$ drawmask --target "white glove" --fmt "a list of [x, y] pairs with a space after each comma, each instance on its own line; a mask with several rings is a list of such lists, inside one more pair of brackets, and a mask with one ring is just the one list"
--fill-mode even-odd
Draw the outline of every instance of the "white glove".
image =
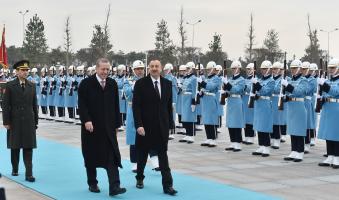
[[75, 78], [72, 78], [71, 81], [74, 82], [75, 80]]
[[250, 96], [253, 97], [255, 96], [255, 94], [251, 92], [250, 91]]
[[288, 81], [286, 79], [282, 79], [281, 81], [281, 85], [286, 86], [288, 85]]
[[317, 82], [319, 85], [323, 85], [325, 83], [326, 79], [324, 78], [319, 78], [318, 77]]
[[61, 80], [63, 83], [65, 81], [64, 77], [62, 77]]
[[178, 83], [178, 87], [181, 88], [183, 85], [180, 83]]
[[135, 83], [134, 85], [134, 83], [132, 84], [131, 85], [132, 90], [134, 90]]
[[227, 77], [222, 77], [222, 81], [225, 85], [226, 83], [227, 85], [228, 81]]
[[258, 82], [257, 77], [256, 79], [255, 77], [251, 79], [251, 81], [254, 85], [255, 84]]
[[197, 77], [197, 82], [200, 83], [203, 81], [201, 77]]
[[225, 94], [226, 92], [227, 91], [221, 90], [219, 90], [220, 94]]
[[53, 82], [54, 80], [54, 78], [52, 78], [49, 80]]
[[195, 111], [196, 106], [195, 105], [191, 105], [191, 108], [192, 112], [196, 112]]

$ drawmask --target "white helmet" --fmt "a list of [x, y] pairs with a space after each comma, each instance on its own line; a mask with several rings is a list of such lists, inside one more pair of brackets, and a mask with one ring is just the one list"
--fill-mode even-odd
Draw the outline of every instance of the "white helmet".
[[173, 70], [173, 65], [171, 63], [167, 63], [164, 67], [163, 71], [164, 70]]
[[85, 71], [89, 72], [92, 71], [92, 67], [87, 67], [87, 70]]
[[32, 68], [31, 72], [36, 73], [37, 73], [38, 69], [37, 71], [37, 68]]
[[57, 69], [56, 68], [55, 66], [52, 66], [48, 69], [51, 71], [55, 70], [54, 71]]
[[16, 69], [13, 69], [12, 74], [16, 74]]
[[266, 60], [264, 61], [263, 61], [260, 68], [263, 69], [268, 69], [272, 68], [272, 63], [270, 61]]
[[188, 62], [186, 65], [186, 67], [191, 69], [194, 68], [195, 68], [195, 66], [194, 62]]
[[48, 70], [46, 69], [48, 68], [44, 67], [42, 68], [41, 68], [40, 72], [46, 72]]
[[206, 66], [206, 69], [211, 69], [216, 68], [217, 65], [216, 64], [214, 61], [209, 61]]
[[254, 63], [249, 63], [246, 67], [246, 69], [254, 69]]
[[145, 67], [144, 63], [140, 60], [137, 60], [133, 62], [132, 69], [140, 68], [144, 68]]
[[116, 72], [117, 71], [117, 67], [113, 67], [113, 72]]
[[298, 59], [295, 59], [295, 61], [294, 59], [290, 65], [290, 68], [300, 68], [302, 66], [302, 62]]
[[310, 66], [310, 70], [318, 70], [318, 67], [316, 63], [311, 63]]
[[203, 70], [204, 68], [203, 64], [200, 63], [199, 65], [198, 63], [195, 67], [196, 70], [199, 70], [199, 66], [200, 64], [200, 70]]
[[76, 69], [79, 71], [84, 71], [84, 67], [85, 69], [84, 65], [80, 65], [82, 66], [78, 66]]
[[179, 71], [186, 71], [187, 67], [186, 65], [180, 65], [179, 67]]
[[309, 69], [310, 67], [310, 63], [306, 61], [304, 63], [303, 61], [301, 68], [305, 69]]
[[328, 67], [339, 67], [339, 59], [334, 58], [330, 60], [328, 64]]
[[221, 71], [223, 69], [221, 65], [216, 65], [216, 69], [217, 71]]
[[59, 66], [58, 70], [61, 71], [66, 69], [65, 66], [61, 66], [63, 65]]
[[283, 64], [279, 62], [274, 62], [272, 66], [272, 68], [277, 69], [283, 69]]
[[241, 62], [237, 60], [236, 60], [232, 62], [231, 66], [232, 70], [234, 68], [242, 68]]
[[117, 71], [122, 71], [126, 70], [126, 66], [122, 64], [121, 64], [117, 66]]

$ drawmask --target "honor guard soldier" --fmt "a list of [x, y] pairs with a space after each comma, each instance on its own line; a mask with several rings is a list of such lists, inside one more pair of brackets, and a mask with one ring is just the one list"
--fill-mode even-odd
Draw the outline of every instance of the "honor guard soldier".
[[[78, 66], [76, 69], [77, 71], [77, 75], [76, 80], [78, 83], [79, 86], [80, 84], [84, 79], [85, 77], [85, 69], [84, 65], [80, 65], [82, 66]], [[75, 114], [75, 120], [77, 125], [78, 125], [82, 124], [80, 122], [79, 115], [78, 102], [76, 107]], [[78, 97], [77, 98], [78, 100]]]
[[18, 74], [17, 78], [6, 83], [6, 88], [3, 100], [3, 124], [7, 130], [7, 146], [11, 151], [12, 176], [18, 176], [19, 166], [20, 150], [23, 149], [23, 158], [26, 170], [25, 176], [25, 180], [29, 182], [34, 182], [32, 159], [33, 155], [33, 149], [37, 147], [36, 140], [36, 131], [38, 123], [38, 115], [37, 102], [36, 89], [34, 84], [27, 80], [27, 78], [29, 67], [29, 61], [23, 60], [14, 64], [13, 68], [18, 70]]
[[274, 88], [272, 96], [272, 102], [273, 122], [273, 132], [271, 135], [271, 147], [274, 149], [278, 149], [280, 148], [281, 134], [282, 126], [284, 126], [286, 122], [285, 115], [284, 108], [283, 110], [279, 110], [278, 104], [281, 93], [281, 82], [282, 76], [281, 71], [284, 67], [282, 63], [278, 62], [274, 62], [272, 67], [272, 71], [274, 82]]
[[[219, 79], [220, 79], [219, 83], [220, 81], [219, 91], [217, 92], [217, 96], [220, 97], [221, 97], [222, 87], [223, 87], [222, 78], [224, 74], [223, 73], [223, 69], [221, 65], [216, 65], [216, 74]], [[218, 102], [218, 111], [219, 123], [217, 129], [217, 133], [218, 133], [222, 132], [219, 130], [222, 126], [223, 123], [222, 118], [223, 117], [225, 113], [224, 112], [225, 105], [222, 105], [221, 102]]]
[[66, 121], [66, 122], [71, 123], [75, 122], [75, 111], [77, 106], [78, 96], [78, 88], [79, 84], [77, 80], [76, 71], [76, 70], [75, 66], [72, 65], [68, 67], [68, 75], [66, 80], [67, 82], [65, 94], [65, 107], [67, 108], [68, 114], [68, 118]]
[[201, 77], [196, 78], [202, 90], [200, 91], [202, 110], [201, 121], [203, 125], [204, 123], [207, 140], [200, 145], [203, 146], [214, 147], [218, 144], [216, 142], [217, 136], [217, 127], [219, 124], [219, 118], [218, 113], [219, 105], [218, 107], [219, 101], [219, 96], [216, 96], [220, 89], [221, 80], [216, 74], [216, 63], [213, 61], [211, 61], [206, 65], [207, 77], [204, 81]]
[[39, 104], [40, 94], [40, 78], [37, 73], [38, 72], [37, 68], [32, 68], [30, 72], [30, 76], [28, 76], [27, 80], [28, 80], [35, 84], [36, 89], [37, 101], [38, 108], [39, 110], [40, 102]]
[[56, 81], [57, 83], [56, 76], [56, 68], [55, 66], [51, 66], [49, 69], [48, 86], [49, 86], [48, 90], [47, 99], [47, 103], [49, 107], [49, 113], [50, 115], [48, 119], [51, 120], [53, 120], [54, 119], [56, 115], [55, 110], [55, 103], [56, 87]]
[[273, 119], [271, 97], [274, 89], [275, 83], [271, 75], [271, 71], [272, 65], [270, 61], [264, 60], [260, 67], [260, 72], [262, 76], [260, 79], [254, 78], [252, 80], [252, 84], [253, 90], [256, 94], [250, 94], [250, 96], [255, 95], [254, 108], [254, 115], [253, 128], [258, 134], [258, 140], [259, 148], [251, 154], [254, 155], [259, 155], [263, 157], [268, 157], [270, 154], [270, 135], [273, 131]]
[[[132, 170], [135, 174], [136, 173], [137, 167], [137, 150], [135, 144], [136, 138], [136, 134], [137, 134], [134, 122], [134, 118], [133, 114], [132, 105], [134, 86], [135, 82], [141, 78], [144, 77], [145, 71], [144, 73], [145, 66], [143, 62], [139, 60], [137, 60], [133, 62], [132, 68], [134, 76], [129, 79], [125, 79], [125, 81], [123, 87], [123, 93], [127, 102], [126, 123], [126, 142], [130, 147], [130, 160], [132, 164]], [[154, 170], [159, 171], [159, 167], [157, 153], [151, 150], [150, 155], [151, 159], [150, 159]]]
[[55, 100], [55, 105], [57, 108], [58, 114], [58, 118], [57, 116], [56, 121], [60, 122], [64, 121], [65, 115], [65, 94], [67, 83], [66, 69], [65, 66], [59, 66], [58, 71], [58, 76], [56, 79], [56, 92], [54, 102]]
[[[313, 76], [316, 80], [318, 77], [318, 67], [316, 63], [311, 63], [310, 66], [310, 72], [311, 76]], [[310, 146], [315, 146], [316, 130], [315, 128], [314, 131], [310, 133], [310, 138], [311, 138], [310, 142]], [[315, 109], [312, 109], [314, 118], [314, 122], [316, 126], [318, 123], [318, 115], [315, 111]], [[316, 98], [317, 94], [315, 92], [312, 96], [312, 102], [314, 103], [316, 102]]]
[[181, 114], [182, 118], [183, 127], [185, 128], [186, 132], [186, 136], [180, 140], [178, 141], [181, 142], [186, 142], [190, 144], [194, 142], [195, 130], [195, 124], [197, 121], [196, 105], [197, 91], [197, 78], [194, 74], [193, 70], [194, 70], [195, 66], [193, 62], [191, 64], [190, 61], [186, 67], [186, 71], [183, 83], [182, 84], [182, 103], [181, 107], [182, 115]]
[[[200, 97], [198, 95], [197, 98], [196, 107], [197, 119], [197, 123], [195, 125], [195, 130], [198, 131], [202, 131], [203, 129], [201, 121], [201, 117], [202, 113], [201, 108], [202, 106], [200, 101]], [[196, 76], [202, 78], [202, 80], [205, 80], [204, 71], [203, 65], [199, 63], [195, 66]], [[190, 62], [186, 64], [193, 63], [194, 62]], [[197, 92], [199, 92], [198, 90]]]
[[127, 81], [128, 77], [127, 76], [127, 68], [125, 65], [121, 64], [117, 66], [117, 74], [116, 79], [115, 79], [118, 85], [119, 97], [119, 104], [121, 121], [123, 126], [122, 127], [121, 126], [119, 130], [123, 131], [126, 118], [127, 103], [123, 93], [124, 82]]
[[310, 143], [311, 135], [314, 135], [315, 130], [316, 126], [315, 121], [315, 116], [313, 115], [317, 114], [314, 111], [315, 106], [315, 102], [313, 97], [317, 90], [317, 81], [311, 74], [309, 70], [310, 68], [310, 63], [308, 62], [303, 62], [302, 65], [302, 76], [305, 77], [308, 82], [308, 85], [305, 98], [305, 106], [307, 113], [307, 134], [305, 138], [305, 148], [304, 152], [305, 154], [309, 153], [310, 149]]
[[321, 139], [326, 140], [327, 155], [327, 159], [318, 164], [321, 166], [331, 166], [335, 169], [339, 169], [339, 133], [338, 135], [339, 128], [339, 124], [337, 119], [339, 111], [339, 59], [331, 59], [328, 66], [329, 81], [324, 78], [318, 78], [317, 81], [320, 86], [323, 93], [323, 105], [322, 110], [320, 116], [320, 120], [318, 134], [318, 138]]
[[282, 85], [285, 87], [287, 104], [287, 111], [286, 115], [287, 125], [287, 132], [291, 137], [291, 152], [284, 160], [297, 162], [301, 162], [303, 160], [304, 152], [305, 138], [307, 131], [307, 112], [305, 106], [305, 98], [308, 86], [306, 78], [302, 77], [301, 70], [302, 62], [298, 59], [293, 61], [290, 65], [291, 74], [292, 76], [290, 81], [286, 80], [281, 80]]
[[243, 102], [243, 106], [245, 119], [245, 129], [244, 127], [245, 138], [243, 142], [244, 144], [249, 145], [253, 144], [254, 142], [255, 133], [253, 129], [253, 119], [254, 117], [253, 108], [249, 108], [248, 105], [251, 89], [252, 83], [251, 81], [254, 76], [255, 71], [254, 70], [254, 63], [249, 63], [246, 67], [246, 74], [247, 76], [245, 80], [245, 93], [242, 98]]
[[[177, 81], [176, 77], [172, 74], [173, 66], [171, 63], [167, 63], [164, 67], [163, 71], [164, 73], [164, 78], [171, 81], [172, 83], [172, 100], [173, 116], [173, 120], [175, 123], [176, 119], [176, 105], [178, 94], [178, 90]], [[169, 136], [169, 140], [175, 139], [174, 138], [174, 130], [176, 129], [172, 129]]]
[[41, 109], [42, 112], [41, 117], [43, 119], [47, 119], [48, 117], [48, 107], [47, 98], [49, 85], [48, 76], [48, 69], [45, 67], [43, 67], [40, 72], [41, 76], [40, 77], [40, 92], [39, 90], [40, 95], [39, 102]]
[[241, 151], [242, 134], [242, 130], [245, 126], [244, 115], [242, 101], [242, 96], [244, 92], [245, 86], [245, 82], [244, 78], [240, 75], [240, 71], [242, 67], [240, 61], [233, 61], [231, 65], [232, 76], [228, 81], [227, 77], [223, 77], [222, 80], [223, 84], [223, 88], [227, 94], [226, 121], [226, 127], [228, 127], [229, 134], [231, 143], [230, 147], [224, 149], [227, 151], [232, 151], [237, 152]]
[[176, 106], [176, 112], [178, 115], [178, 121], [179, 125], [175, 127], [178, 127], [177, 134], [181, 134], [186, 135], [186, 130], [183, 128], [182, 123], [182, 98], [183, 94], [182, 87], [183, 86], [182, 83], [184, 82], [184, 78], [186, 71], [187, 68], [186, 65], [180, 65], [179, 67], [179, 71], [177, 77], [177, 89], [178, 87]]

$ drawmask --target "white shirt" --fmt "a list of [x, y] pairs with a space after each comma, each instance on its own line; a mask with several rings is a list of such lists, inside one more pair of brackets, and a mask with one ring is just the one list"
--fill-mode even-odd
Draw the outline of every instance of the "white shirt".
[[106, 80], [101, 79], [96, 73], [96, 77], [100, 85], [102, 84], [102, 81], [104, 81], [106, 85]]
[[155, 79], [155, 78], [151, 76], [151, 77], [153, 83], [153, 87], [155, 87], [155, 81], [157, 81], [157, 85], [159, 92], [161, 98], [161, 88], [160, 81], [160, 77], [157, 79]]

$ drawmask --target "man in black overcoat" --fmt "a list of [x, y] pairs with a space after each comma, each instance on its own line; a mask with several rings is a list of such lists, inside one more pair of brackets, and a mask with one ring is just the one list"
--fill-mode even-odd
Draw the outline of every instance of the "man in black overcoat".
[[120, 183], [118, 167], [122, 168], [121, 159], [117, 138], [117, 128], [119, 128], [121, 124], [119, 113], [118, 90], [117, 83], [112, 79], [108, 77], [110, 65], [109, 61], [104, 58], [99, 58], [96, 64], [96, 74], [93, 75], [83, 80], [79, 86], [78, 93], [78, 101], [81, 123], [81, 141], [82, 149], [87, 175], [87, 182], [89, 186], [89, 190], [96, 193], [100, 192], [98, 185], [96, 168], [106, 168], [109, 181], [109, 195], [112, 196], [119, 194], [125, 193], [126, 189], [120, 187]]
[[132, 103], [135, 126], [137, 130], [136, 143], [138, 161], [137, 162], [137, 172], [136, 179], [137, 181], [136, 188], [143, 189], [144, 170], [147, 160], [148, 152], [151, 150], [155, 150], [158, 152], [159, 164], [162, 176], [163, 190], [165, 194], [174, 195], [178, 192], [173, 189], [173, 182], [168, 160], [167, 151], [168, 147], [169, 129], [173, 129], [174, 125], [172, 111], [172, 83], [168, 80], [160, 76], [162, 69], [161, 64], [159, 60], [152, 60], [149, 65], [149, 75], [140, 79], [135, 83], [133, 97], [133, 103]]

